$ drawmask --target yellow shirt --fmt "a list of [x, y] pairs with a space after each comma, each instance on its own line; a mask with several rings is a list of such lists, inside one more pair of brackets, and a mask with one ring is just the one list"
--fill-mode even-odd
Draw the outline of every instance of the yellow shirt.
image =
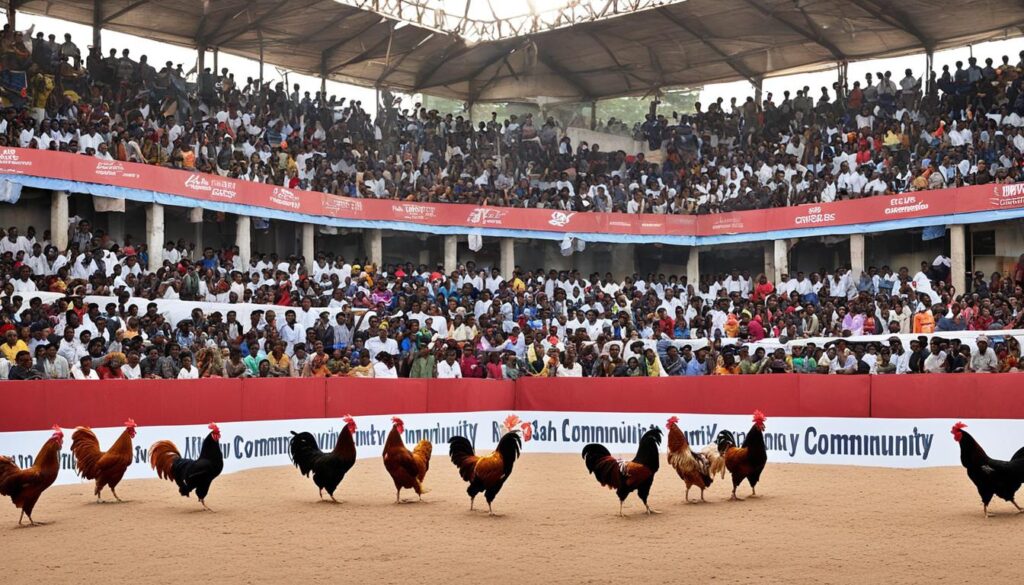
[[1, 346], [4, 357], [12, 364], [14, 364], [17, 354], [23, 351], [29, 351], [27, 344], [19, 338], [16, 343], [12, 346], [5, 341]]

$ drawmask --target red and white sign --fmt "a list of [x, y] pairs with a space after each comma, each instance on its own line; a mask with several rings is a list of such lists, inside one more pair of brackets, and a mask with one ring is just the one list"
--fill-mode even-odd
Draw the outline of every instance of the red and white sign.
[[417, 224], [557, 232], [679, 236], [711, 236], [731, 234], [756, 234], [774, 231], [866, 224], [903, 219], [944, 216], [965, 213], [1024, 208], [1024, 184], [971, 186], [963, 188], [869, 197], [828, 203], [697, 216], [642, 214], [580, 213], [537, 209], [486, 207], [458, 204], [423, 203], [382, 199], [356, 199], [304, 191], [137, 163], [99, 161], [94, 158], [66, 153], [16, 148], [0, 148], [0, 174], [25, 175], [117, 186], [169, 194], [200, 200], [225, 202], [333, 218], [401, 222]]

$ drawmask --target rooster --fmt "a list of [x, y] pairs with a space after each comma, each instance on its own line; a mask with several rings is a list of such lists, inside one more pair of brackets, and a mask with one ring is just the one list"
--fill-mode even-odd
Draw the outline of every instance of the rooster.
[[747, 434], [741, 447], [736, 447], [735, 437], [731, 431], [725, 430], [721, 431], [717, 437], [716, 442], [720, 453], [725, 462], [725, 466], [732, 475], [733, 489], [730, 500], [742, 501], [736, 495], [736, 488], [747, 478], [752, 490], [752, 496], [756, 497], [756, 486], [767, 461], [767, 456], [763, 433], [766, 417], [761, 411], [755, 410], [753, 417], [753, 425]]
[[219, 445], [220, 431], [215, 422], [207, 426], [211, 431], [205, 438], [202, 444], [199, 458], [195, 460], [183, 458], [175, 445], [171, 441], [165, 440], [154, 443], [149, 450], [150, 466], [157, 471], [158, 477], [175, 482], [181, 495], [187, 497], [194, 490], [198, 499], [204, 510], [212, 511], [205, 502], [211, 483], [223, 470], [223, 453]]
[[[675, 469], [686, 486], [686, 501], [690, 503], [689, 492], [692, 486], [696, 485], [701, 491], [701, 502], [705, 501], [704, 492], [713, 482], [712, 462], [703, 452], [699, 453], [691, 448], [685, 433], [677, 425], [679, 418], [674, 416], [667, 420], [666, 427], [668, 431], [668, 450], [667, 461], [670, 466]], [[721, 461], [721, 457], [716, 457], [716, 462]]]
[[463, 480], [469, 483], [467, 493], [471, 499], [470, 511], [474, 510], [475, 497], [482, 491], [485, 495], [489, 515], [494, 516], [492, 502], [512, 472], [515, 462], [519, 456], [522, 448], [522, 442], [519, 429], [509, 429], [501, 438], [494, 452], [484, 457], [476, 457], [474, 447], [470, 441], [464, 437], [458, 436], [452, 437], [449, 442], [449, 453], [451, 461], [458, 469]]
[[650, 507], [647, 501], [654, 478], [659, 468], [659, 448], [662, 438], [662, 430], [653, 426], [641, 438], [636, 456], [630, 461], [621, 460], [612, 456], [607, 448], [600, 444], [594, 443], [586, 445], [583, 449], [582, 456], [590, 473], [594, 474], [600, 484], [616, 491], [620, 502], [619, 517], [623, 516], [622, 508], [625, 499], [634, 490], [643, 503], [648, 514], [659, 513]]
[[402, 438], [404, 431], [404, 424], [402, 420], [396, 417], [392, 417], [393, 427], [385, 442], [383, 453], [384, 465], [394, 482], [396, 489], [396, 503], [401, 503], [400, 495], [401, 489], [413, 489], [421, 501], [422, 495], [426, 491], [423, 485], [424, 478], [429, 468], [429, 463], [432, 451], [432, 444], [425, 439], [420, 441], [411, 452], [406, 447]]
[[22, 510], [19, 520], [19, 527], [26, 515], [32, 526], [44, 524], [32, 520], [32, 511], [43, 491], [52, 485], [57, 478], [60, 462], [60, 453], [63, 443], [63, 431], [57, 424], [52, 427], [54, 433], [43, 445], [33, 461], [33, 465], [27, 469], [21, 470], [10, 457], [0, 456], [0, 495], [9, 496], [16, 507]]
[[310, 432], [292, 433], [293, 437], [290, 442], [290, 450], [292, 461], [304, 476], [309, 476], [311, 472], [314, 483], [320, 490], [320, 498], [323, 499], [323, 491], [327, 491], [332, 501], [339, 503], [334, 496], [334, 491], [354, 464], [356, 459], [356, 450], [353, 436], [356, 430], [356, 424], [350, 415], [343, 418], [346, 424], [340, 431], [334, 449], [326, 454], [320, 449], [314, 436]]
[[78, 474], [87, 479], [95, 480], [95, 495], [98, 502], [102, 501], [101, 492], [104, 486], [108, 486], [114, 497], [118, 502], [122, 501], [116, 493], [116, 488], [133, 459], [133, 440], [136, 434], [136, 423], [130, 418], [125, 424], [125, 429], [107, 452], [101, 451], [97, 437], [88, 427], [78, 427], [72, 436], [71, 450], [76, 459]]
[[967, 425], [958, 421], [952, 428], [951, 433], [960, 446], [962, 464], [967, 470], [968, 476], [975, 485], [983, 503], [985, 517], [990, 517], [988, 507], [994, 494], [1014, 505], [1021, 514], [1024, 510], [1015, 501], [1015, 494], [1024, 482], [1024, 447], [1017, 451], [1009, 462], [997, 460], [988, 457], [984, 450], [969, 433], [963, 430]]

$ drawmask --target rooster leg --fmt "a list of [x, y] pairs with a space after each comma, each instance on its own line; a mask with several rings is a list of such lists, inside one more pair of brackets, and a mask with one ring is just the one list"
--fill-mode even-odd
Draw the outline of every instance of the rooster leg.
[[652, 508], [648, 505], [645, 502], [646, 513], [649, 515], [656, 514], [660, 514], [660, 512]]
[[734, 486], [731, 497], [730, 497], [729, 501], [743, 501], [742, 499], [737, 497], [736, 494], [736, 486]]
[[334, 502], [332, 503], [338, 504], [342, 503], [333, 496], [333, 494], [329, 494], [331, 499]]
[[1018, 511], [1018, 513], [1024, 513], [1024, 509], [1021, 508], [1015, 501], [1016, 500], [1010, 500], [1011, 503], [1015, 506]]
[[399, 504], [401, 503], [400, 496], [401, 488], [397, 488], [396, 493], [396, 503]]
[[691, 501], [689, 497], [689, 493], [691, 488], [691, 486], [687, 485], [685, 495], [685, 499], [687, 503], [690, 503]]
[[475, 496], [471, 496], [471, 502], [470, 511], [474, 511], [474, 508]]
[[488, 515], [491, 516], [497, 516], [493, 511], [492, 507], [490, 502], [488, 502]]
[[203, 507], [204, 511], [210, 511], [212, 512], [213, 510], [207, 506], [204, 499], [200, 499], [199, 502]]
[[123, 500], [122, 500], [117, 496], [116, 491], [114, 487], [111, 487], [110, 489], [116, 501], [121, 502], [123, 502]]
[[320, 488], [319, 490], [319, 494], [320, 500], [323, 500], [323, 488]]
[[24, 514], [24, 510], [23, 509], [19, 518], [19, 526], [23, 525], [23, 521], [25, 513]]
[[701, 492], [701, 502], [706, 502], [705, 498], [704, 497], [704, 490], [702, 487]]
[[983, 513], [985, 518], [987, 518], [991, 517], [991, 514], [989, 514], [988, 509], [988, 505], [986, 504], [984, 504]]

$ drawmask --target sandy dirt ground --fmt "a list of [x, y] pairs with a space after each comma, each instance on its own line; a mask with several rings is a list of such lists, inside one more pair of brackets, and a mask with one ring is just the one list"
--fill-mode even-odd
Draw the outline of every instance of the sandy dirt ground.
[[[339, 488], [340, 505], [319, 502], [316, 488], [294, 468], [263, 469], [223, 476], [214, 483], [208, 501], [215, 512], [203, 512], [195, 499], [180, 498], [172, 484], [154, 479], [123, 482], [118, 492], [128, 503], [94, 504], [91, 484], [55, 487], [43, 494], [35, 516], [49, 525], [17, 529], [18, 512], [5, 497], [0, 508], [0, 542], [4, 583], [333, 583], [594, 583], [667, 581], [697, 583], [1021, 583], [1020, 558], [1024, 520], [1007, 502], [994, 502], [995, 518], [983, 519], [981, 502], [962, 469], [896, 470], [768, 463], [756, 498], [728, 503], [728, 479], [711, 486], [704, 504], [684, 504], [682, 481], [664, 464], [655, 481], [650, 502], [661, 514], [648, 517], [634, 494], [627, 502], [627, 518], [619, 518], [617, 498], [588, 475], [579, 456], [530, 454], [526, 452], [495, 502], [497, 517], [469, 510], [465, 487], [447, 458], [436, 456], [426, 481], [431, 490], [422, 503], [394, 504], [394, 489], [379, 459], [360, 460]], [[739, 495], [750, 494], [745, 483]]]

